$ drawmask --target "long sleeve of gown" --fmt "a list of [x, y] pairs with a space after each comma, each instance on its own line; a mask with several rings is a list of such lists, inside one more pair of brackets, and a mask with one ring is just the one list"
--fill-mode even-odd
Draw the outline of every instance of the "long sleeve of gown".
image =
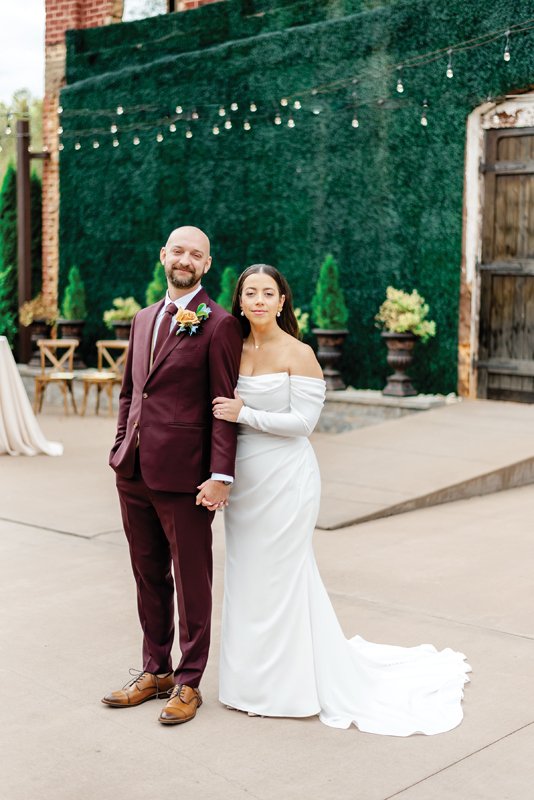
[[318, 422], [325, 399], [325, 382], [320, 379], [290, 375], [290, 409], [286, 412], [274, 412], [254, 409], [248, 406], [243, 406], [240, 411], [237, 422], [251, 427], [262, 432], [288, 437], [306, 437], [310, 435]]

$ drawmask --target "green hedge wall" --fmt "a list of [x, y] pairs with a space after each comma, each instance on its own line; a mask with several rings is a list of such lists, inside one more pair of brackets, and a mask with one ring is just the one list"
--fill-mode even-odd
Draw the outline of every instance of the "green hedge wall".
[[[61, 283], [73, 262], [80, 266], [90, 301], [89, 335], [93, 339], [102, 334], [101, 315], [114, 296], [134, 294], [141, 302], [160, 247], [171, 228], [184, 223], [200, 225], [212, 238], [214, 265], [205, 284], [216, 297], [223, 268], [230, 263], [243, 268], [257, 260], [275, 264], [289, 277], [297, 304], [308, 311], [318, 270], [328, 251], [336, 257], [350, 312], [350, 335], [344, 362], [344, 374], [353, 386], [381, 388], [386, 373], [385, 352], [373, 319], [389, 283], [408, 290], [415, 287], [427, 298], [438, 327], [438, 337], [419, 350], [413, 376], [422, 392], [455, 390], [465, 128], [467, 114], [483, 100], [530, 86], [534, 77], [533, 33], [511, 36], [512, 60], [503, 62], [504, 38], [454, 57], [454, 79], [446, 79], [447, 58], [404, 73], [405, 94], [395, 92], [396, 65], [412, 56], [500, 29], [530, 17], [530, 0], [451, 0], [446, 5], [424, 0], [380, 5], [346, 0], [302, 4], [297, 18], [296, 3], [230, 0], [194, 11], [69, 35], [69, 85], [62, 91], [64, 146], [61, 157]], [[358, 82], [331, 93], [302, 96], [302, 109], [294, 112], [295, 128], [286, 127], [288, 113], [277, 101], [286, 95], [298, 97], [305, 89], [357, 76]], [[176, 104], [199, 108], [200, 120], [191, 123], [193, 138], [185, 138], [186, 121], [178, 121], [176, 134], [150, 124], [171, 114]], [[232, 129], [213, 136], [219, 105], [239, 101]], [[120, 147], [112, 148], [109, 126], [114, 121], [129, 133], [119, 133]], [[118, 117], [108, 111], [118, 106], [147, 108]], [[354, 90], [357, 94], [359, 127], [351, 127]], [[419, 123], [424, 98], [429, 103], [427, 128]], [[252, 99], [258, 104], [256, 115], [243, 111]], [[175, 43], [177, 29], [190, 34], [181, 37], [183, 53]], [[278, 109], [285, 123], [276, 127], [271, 120]], [[243, 131], [244, 116], [251, 118], [253, 130]], [[141, 144], [132, 145], [136, 124]], [[155, 141], [158, 129], [165, 135], [162, 143]]]

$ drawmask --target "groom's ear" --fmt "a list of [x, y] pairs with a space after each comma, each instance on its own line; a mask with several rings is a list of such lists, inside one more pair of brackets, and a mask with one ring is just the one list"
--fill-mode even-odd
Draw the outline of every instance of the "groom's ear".
[[209, 270], [211, 266], [212, 262], [212, 258], [213, 257], [209, 256], [206, 262], [206, 264], [204, 268], [204, 274], [206, 274]]
[[160, 251], [160, 259], [161, 263], [163, 266], [165, 265], [166, 251], [165, 247], [162, 247]]

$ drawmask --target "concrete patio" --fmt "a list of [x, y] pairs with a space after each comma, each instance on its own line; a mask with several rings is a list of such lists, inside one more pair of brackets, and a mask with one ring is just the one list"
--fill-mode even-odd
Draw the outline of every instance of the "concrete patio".
[[[218, 705], [217, 670], [224, 550], [222, 515], [216, 518], [213, 646], [203, 688], [205, 703], [193, 723], [170, 729], [157, 724], [160, 700], [129, 710], [109, 709], [98, 701], [105, 692], [126, 682], [129, 667], [140, 667], [140, 643], [133, 581], [119, 519], [112, 474], [105, 463], [115, 427], [113, 418], [64, 418], [54, 409], [40, 418], [45, 434], [66, 444], [63, 458], [0, 458], [0, 552], [3, 659], [1, 747], [3, 758], [0, 798], [7, 800], [131, 800], [165, 796], [194, 800], [288, 800], [350, 798], [361, 800], [531, 800], [533, 780], [534, 706], [530, 701], [534, 677], [533, 518], [534, 489], [531, 485], [316, 533], [315, 546], [319, 567], [347, 636], [358, 633], [370, 640], [408, 645], [428, 642], [465, 651], [473, 668], [472, 681], [466, 688], [462, 726], [442, 736], [401, 739], [328, 729], [315, 718], [304, 720], [251, 718]], [[347, 475], [356, 475], [361, 450], [347, 446], [345, 435], [318, 435], [315, 442], [325, 479], [325, 500], [336, 505], [330, 462], [344, 467]], [[412, 417], [353, 432], [375, 437], [374, 453], [382, 453], [383, 491], [391, 481], [385, 439], [401, 453], [407, 447], [401, 425]], [[526, 418], [516, 422], [522, 459], [533, 447]], [[471, 427], [487, 426], [497, 404], [489, 404], [488, 414], [471, 418]], [[440, 462], [421, 451], [428, 482]], [[346, 489], [352, 499], [360, 496], [358, 480]], [[416, 416], [419, 423], [449, 408]], [[489, 452], [480, 447], [476, 460], [483, 463]]]

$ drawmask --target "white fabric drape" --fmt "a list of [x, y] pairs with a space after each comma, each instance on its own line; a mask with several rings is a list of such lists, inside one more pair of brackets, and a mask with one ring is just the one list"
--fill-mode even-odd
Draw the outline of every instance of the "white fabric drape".
[[48, 441], [44, 436], [35, 417], [14, 359], [5, 336], [0, 336], [0, 454], [33, 456], [42, 453], [53, 456], [60, 456], [63, 452], [63, 446], [59, 443]]

